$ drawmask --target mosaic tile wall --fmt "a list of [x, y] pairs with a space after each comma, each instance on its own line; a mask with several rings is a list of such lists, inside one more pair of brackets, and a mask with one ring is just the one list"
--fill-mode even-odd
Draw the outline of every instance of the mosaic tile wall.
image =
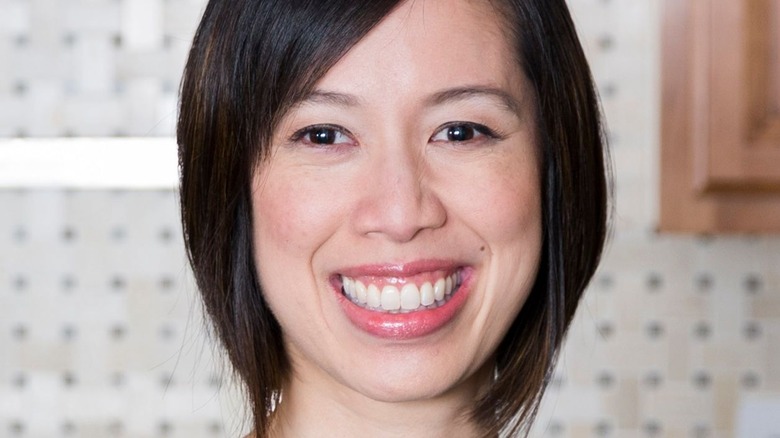
[[175, 120], [175, 105], [179, 79], [193, 31], [204, 5], [203, 0], [0, 0], [0, 136], [150, 136], [173, 135]]
[[[780, 237], [669, 236], [656, 234], [658, 166], [658, 50], [659, 2], [652, 0], [569, 0], [591, 59], [607, 115], [615, 165], [617, 208], [612, 239], [602, 267], [579, 312], [533, 434], [548, 437], [778, 437], [780, 432], [759, 428], [780, 414]], [[182, 249], [175, 196], [171, 190], [148, 191], [41, 189], [0, 189], [0, 437], [239, 437], [243, 412], [204, 330]], [[164, 136], [173, 134], [176, 87], [189, 40], [202, 7], [202, 0], [0, 0], [0, 137], [103, 136]]]
[[[224, 378], [209, 346], [185, 260], [176, 213], [176, 201], [172, 191], [138, 191], [0, 190], [0, 231], [0, 352], [0, 437], [111, 436], [143, 437], [166, 436], [196, 437], [237, 436], [241, 410], [230, 411], [230, 393], [220, 393]], [[220, 408], [219, 398], [226, 398], [227, 412]]]

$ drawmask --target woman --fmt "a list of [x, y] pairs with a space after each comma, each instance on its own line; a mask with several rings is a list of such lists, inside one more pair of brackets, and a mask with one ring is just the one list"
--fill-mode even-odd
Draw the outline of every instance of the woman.
[[563, 0], [439, 0], [395, 1], [211, 0], [193, 43], [182, 86], [178, 139], [182, 172], [181, 203], [187, 249], [207, 311], [251, 402], [256, 436], [489, 436], [521, 434], [530, 423], [581, 295], [596, 267], [605, 236], [607, 195], [598, 105], [584, 56]]

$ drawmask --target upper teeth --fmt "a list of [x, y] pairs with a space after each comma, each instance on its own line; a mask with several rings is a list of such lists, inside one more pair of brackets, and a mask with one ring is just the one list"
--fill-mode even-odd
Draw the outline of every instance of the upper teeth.
[[459, 287], [462, 279], [459, 271], [450, 275], [440, 278], [433, 282], [427, 281], [420, 285], [410, 282], [402, 285], [388, 284], [383, 286], [356, 280], [346, 276], [341, 277], [344, 294], [357, 304], [372, 309], [381, 309], [387, 311], [411, 311], [421, 308], [433, 308], [444, 303], [455, 289]]

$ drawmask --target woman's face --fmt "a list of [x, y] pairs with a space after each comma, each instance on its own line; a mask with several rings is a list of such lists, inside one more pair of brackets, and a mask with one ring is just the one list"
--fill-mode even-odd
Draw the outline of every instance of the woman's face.
[[288, 113], [274, 134], [272, 154], [255, 173], [253, 199], [255, 260], [266, 300], [281, 325], [293, 369], [293, 381], [326, 389], [335, 397], [366, 396], [374, 400], [396, 402], [429, 399], [461, 391], [478, 391], [478, 381], [489, 373], [492, 354], [524, 302], [535, 279], [541, 246], [540, 168], [534, 121], [534, 97], [519, 67], [500, 20], [487, 1], [406, 1], [349, 51], [316, 85], [315, 91]]

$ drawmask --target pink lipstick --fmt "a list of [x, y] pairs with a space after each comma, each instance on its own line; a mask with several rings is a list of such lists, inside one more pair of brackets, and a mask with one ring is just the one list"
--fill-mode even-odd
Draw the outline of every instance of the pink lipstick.
[[473, 269], [448, 261], [427, 260], [404, 264], [370, 265], [347, 268], [332, 276], [331, 281], [340, 304], [350, 322], [359, 329], [373, 336], [386, 339], [403, 340], [426, 336], [442, 328], [455, 318], [466, 301], [473, 282]]

